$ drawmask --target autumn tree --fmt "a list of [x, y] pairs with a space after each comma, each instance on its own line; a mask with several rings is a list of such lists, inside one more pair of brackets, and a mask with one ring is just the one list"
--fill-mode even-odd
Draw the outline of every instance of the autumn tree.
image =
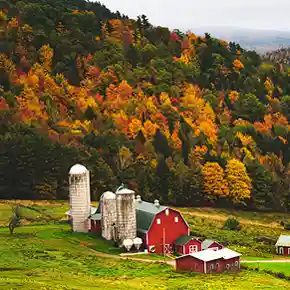
[[232, 201], [238, 203], [242, 202], [251, 198], [251, 193], [252, 187], [251, 180], [247, 173], [245, 166], [243, 163], [236, 159], [232, 159], [227, 162], [225, 173], [229, 188], [229, 196]]
[[224, 177], [224, 171], [223, 169], [218, 163], [214, 162], [208, 162], [202, 167], [202, 171], [203, 181], [204, 191], [208, 196], [211, 199], [215, 199], [228, 196], [229, 194], [229, 189], [228, 184]]

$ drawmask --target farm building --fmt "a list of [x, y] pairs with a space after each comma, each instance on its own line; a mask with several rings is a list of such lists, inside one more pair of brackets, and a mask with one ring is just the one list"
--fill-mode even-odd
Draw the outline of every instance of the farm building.
[[140, 196], [135, 197], [135, 192], [122, 186], [117, 189], [115, 193], [107, 191], [101, 197], [98, 208], [92, 207], [90, 199], [90, 191], [89, 172], [83, 165], [77, 164], [71, 168], [69, 175], [70, 188], [70, 202], [71, 210], [66, 213], [72, 226], [74, 231], [85, 232], [91, 231], [101, 233], [104, 238], [108, 240], [115, 240], [120, 246], [124, 246], [129, 251], [133, 246], [138, 250], [141, 244], [151, 252], [161, 254], [173, 253], [174, 243], [178, 237], [182, 236], [189, 235], [189, 227], [179, 211], [160, 205], [158, 199], [151, 203], [143, 201]]
[[[164, 206], [161, 206], [157, 199], [153, 204], [142, 200], [138, 195], [135, 200], [137, 231], [137, 236], [141, 238], [143, 242], [143, 246], [148, 249], [148, 251], [159, 254], [166, 253], [172, 253], [174, 248], [174, 243], [178, 237], [183, 236], [183, 237], [188, 236], [190, 231], [188, 225], [180, 213], [180, 212]], [[91, 221], [91, 231], [93, 232], [102, 233], [102, 218], [101, 214], [102, 202], [100, 202], [98, 208], [94, 207], [91, 207], [91, 214], [89, 218]], [[194, 246], [194, 242], [187, 245], [188, 250], [192, 243]], [[66, 213], [70, 216], [70, 210]], [[113, 239], [117, 238], [115, 233]], [[201, 246], [198, 246], [199, 251]]]
[[281, 234], [278, 240], [275, 245], [277, 254], [283, 255], [286, 256], [290, 256], [290, 236], [282, 235]]
[[223, 248], [223, 247], [224, 246], [219, 243], [215, 241], [209, 239], [205, 239], [201, 244], [201, 250], [213, 249], [214, 250], [219, 250]]
[[148, 251], [159, 254], [164, 253], [164, 254], [173, 253], [174, 243], [178, 237], [185, 235], [189, 235], [190, 231], [189, 226], [184, 219], [179, 211], [160, 205], [158, 199], [153, 203], [146, 202], [141, 200], [139, 195], [136, 200], [137, 233], [138, 236], [143, 239], [143, 244], [147, 247]]
[[229, 272], [238, 272], [240, 269], [240, 258], [241, 254], [238, 253], [227, 248], [224, 248], [220, 250], [215, 250], [209, 249], [194, 253], [186, 255], [176, 258], [176, 271], [186, 271], [204, 273], [221, 273], [226, 271]]
[[175, 240], [174, 244], [174, 248], [175, 252], [182, 255], [194, 253], [200, 251], [201, 251], [201, 247], [202, 243], [200, 239], [187, 235], [182, 235]]

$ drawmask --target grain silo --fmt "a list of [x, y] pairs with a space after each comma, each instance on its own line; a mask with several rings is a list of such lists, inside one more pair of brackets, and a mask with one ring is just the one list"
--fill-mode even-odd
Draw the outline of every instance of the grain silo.
[[117, 220], [117, 237], [120, 244], [123, 244], [124, 240], [131, 239], [133, 245], [133, 241], [137, 234], [136, 223], [136, 217], [135, 198], [134, 191], [128, 189], [121, 186], [116, 192], [116, 198]]
[[91, 213], [90, 182], [89, 172], [85, 166], [77, 164], [70, 169], [69, 174], [69, 185], [70, 203], [72, 219], [72, 226], [74, 232], [88, 232], [90, 228], [90, 222], [88, 218]]
[[117, 221], [116, 200], [116, 196], [117, 195], [112, 192], [108, 191], [102, 194], [100, 201], [101, 203], [101, 214], [102, 232], [102, 236], [107, 240], [111, 240], [115, 238], [115, 230]]

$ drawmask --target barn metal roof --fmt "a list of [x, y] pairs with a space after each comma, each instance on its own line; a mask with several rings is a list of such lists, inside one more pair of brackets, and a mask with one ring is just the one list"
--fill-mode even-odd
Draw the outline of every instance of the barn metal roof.
[[179, 237], [175, 240], [174, 245], [181, 246], [182, 246], [186, 245], [189, 241], [194, 240], [198, 240], [199, 242], [199, 239], [192, 236], [184, 235], [183, 235]]
[[275, 245], [276, 246], [283, 246], [290, 247], [290, 236], [282, 235], [281, 234], [278, 240]]
[[204, 250], [208, 249], [208, 248], [211, 244], [215, 243], [219, 244], [219, 243], [213, 240], [207, 239], [206, 239], [202, 242], [201, 246], [202, 250]]
[[147, 202], [143, 201], [136, 201], [135, 200], [136, 210], [137, 230], [141, 232], [147, 232], [149, 229], [152, 223], [155, 216], [159, 213], [166, 209], [168, 207], [162, 206], [158, 206], [158, 207], [152, 203]]
[[240, 257], [242, 254], [239, 253], [234, 251], [227, 248], [222, 248], [224, 249], [218, 250], [208, 249], [190, 254], [181, 256], [175, 259], [179, 259], [182, 258], [186, 256], [190, 256], [194, 258], [198, 259], [202, 261], [207, 262], [219, 259], [223, 259], [226, 260], [238, 257]]

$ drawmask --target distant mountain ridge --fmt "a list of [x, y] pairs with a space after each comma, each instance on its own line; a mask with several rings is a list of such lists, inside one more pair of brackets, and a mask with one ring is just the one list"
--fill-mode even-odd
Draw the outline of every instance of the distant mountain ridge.
[[209, 26], [199, 27], [190, 29], [198, 35], [202, 35], [206, 32], [210, 33], [214, 37], [220, 38], [225, 40], [239, 43], [243, 47], [250, 50], [255, 50], [260, 53], [264, 53], [282, 48], [286, 48], [290, 46], [290, 31], [268, 30], [261, 30], [247, 29], [235, 27], [229, 27], [217, 26], [213, 27]]

